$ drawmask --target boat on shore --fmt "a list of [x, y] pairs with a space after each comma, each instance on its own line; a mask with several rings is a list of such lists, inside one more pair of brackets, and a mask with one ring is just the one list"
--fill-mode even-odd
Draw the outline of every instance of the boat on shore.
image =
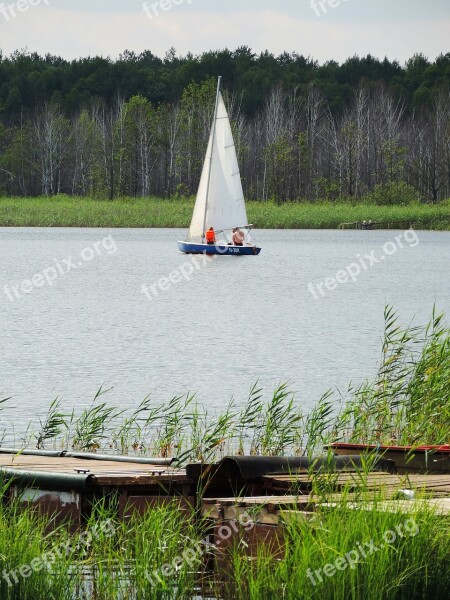
[[[251, 231], [253, 227], [248, 222], [242, 185], [235, 146], [229, 118], [220, 89], [221, 78], [219, 76], [213, 122], [192, 218], [187, 239], [178, 243], [179, 251], [188, 254], [229, 255], [237, 256], [241, 255], [252, 256], [258, 255], [262, 250], [251, 241]], [[213, 234], [209, 240], [207, 235], [209, 229]]]
[[386, 459], [394, 461], [397, 467], [398, 472], [419, 473], [450, 473], [450, 445], [439, 445], [405, 446], [383, 445], [351, 444], [349, 443], [334, 443], [325, 447], [338, 455], [349, 455], [376, 454]]

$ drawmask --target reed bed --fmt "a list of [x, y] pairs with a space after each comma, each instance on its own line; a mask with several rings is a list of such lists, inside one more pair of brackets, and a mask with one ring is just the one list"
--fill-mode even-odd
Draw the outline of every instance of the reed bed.
[[245, 554], [237, 549], [232, 553], [231, 570], [216, 597], [255, 600], [283, 599], [376, 600], [387, 598], [391, 600], [427, 599], [445, 597], [450, 583], [448, 569], [441, 570], [450, 557], [448, 525], [430, 512], [422, 511], [406, 516], [399, 513], [389, 513], [376, 510], [351, 511], [345, 502], [333, 510], [319, 509], [314, 521], [292, 520], [287, 524], [287, 545], [285, 555], [280, 559], [263, 546], [253, 561], [244, 560]]
[[[336, 441], [409, 445], [444, 444], [450, 442], [450, 405], [448, 401], [448, 387], [450, 379], [450, 330], [443, 317], [434, 310], [429, 324], [423, 327], [412, 325], [403, 328], [394, 310], [388, 306], [385, 311], [385, 330], [378, 373], [373, 381], [368, 381], [355, 389], [350, 388], [344, 397], [337, 392], [327, 391], [310, 413], [304, 413], [295, 394], [287, 383], [279, 384], [268, 399], [258, 382], [251, 387], [246, 404], [238, 406], [232, 399], [219, 414], [210, 410], [193, 395], [177, 396], [165, 403], [154, 402], [151, 396], [146, 397], [134, 410], [126, 411], [108, 403], [107, 395], [110, 390], [101, 388], [91, 403], [78, 414], [65, 412], [61, 400], [56, 397], [37, 428], [30, 423], [26, 437], [19, 445], [44, 449], [68, 449], [177, 458], [180, 464], [190, 461], [214, 461], [228, 454], [278, 456], [289, 455], [313, 457], [322, 452], [323, 445]], [[5, 424], [9, 401], [0, 399], [0, 413]]]
[[[147, 512], [146, 516], [117, 521], [114, 496], [97, 504], [84, 531], [74, 535], [66, 525], [52, 530], [47, 519], [20, 507], [18, 500], [0, 503], [0, 597], [5, 600], [34, 600], [41, 597], [57, 600], [282, 600], [316, 599], [327, 600], [400, 600], [445, 598], [450, 588], [450, 531], [447, 520], [418, 502], [408, 514], [382, 509], [383, 491], [371, 491], [365, 480], [371, 469], [369, 457], [360, 470], [356, 498], [360, 508], [355, 510], [355, 493], [344, 489], [338, 502], [334, 495], [333, 471], [313, 475], [313, 494], [318, 501], [313, 520], [289, 518], [286, 512], [285, 546], [262, 546], [251, 560], [244, 542], [235, 543], [226, 554], [215, 545], [208, 545], [210, 522], [181, 510], [177, 501]], [[108, 390], [100, 389], [90, 405], [79, 415], [65, 413], [58, 398], [52, 403], [37, 432], [29, 433], [29, 442], [41, 448], [67, 448], [178, 457], [179, 462], [216, 460], [227, 453], [272, 455], [303, 454], [314, 457], [322, 452], [322, 444], [335, 440], [419, 444], [437, 444], [449, 441], [450, 429], [448, 386], [450, 371], [450, 331], [442, 316], [434, 310], [429, 325], [402, 327], [394, 310], [387, 306], [385, 313], [386, 324], [379, 371], [375, 379], [349, 392], [339, 406], [331, 391], [325, 394], [311, 413], [303, 414], [288, 384], [280, 384], [267, 401], [259, 384], [252, 385], [246, 405], [237, 407], [232, 401], [220, 414], [210, 414], [192, 395], [176, 397], [162, 407], [146, 397], [132, 413], [126, 414], [106, 401]], [[209, 567], [216, 558], [222, 566], [214, 571]], [[7, 493], [7, 485], [0, 482], [0, 497]], [[0, 410], [7, 410], [7, 400], [0, 401]]]
[[[65, 227], [158, 228], [188, 228], [195, 199], [123, 198], [112, 201], [73, 197], [61, 195], [53, 197], [25, 198], [0, 198], [0, 227]], [[413, 225], [415, 229], [436, 230], [450, 230], [450, 201], [434, 205], [414, 203], [402, 205], [382, 206], [368, 202], [356, 203], [348, 201], [326, 202], [289, 202], [279, 205], [271, 201], [265, 202], [249, 201], [247, 205], [249, 221], [260, 229], [334, 229], [343, 223], [368, 221], [368, 220], [385, 222], [388, 228], [399, 229]]]
[[194, 519], [186, 519], [177, 502], [147, 512], [145, 516], [133, 517], [126, 521], [114, 521], [112, 508], [106, 509], [104, 500], [95, 507], [89, 520], [82, 531], [71, 533], [68, 525], [61, 525], [49, 533], [49, 518], [41, 516], [30, 510], [25, 510], [14, 500], [0, 507], [0, 597], [4, 600], [36, 600], [46, 598], [57, 600], [140, 600], [146, 598], [169, 598], [174, 599], [192, 597], [194, 590], [198, 588], [200, 561], [196, 561], [194, 570], [188, 563], [180, 563], [180, 567], [172, 577], [167, 575], [159, 579], [155, 574], [166, 565], [182, 555], [186, 548], [195, 548], [202, 538], [202, 524], [196, 524]]
[[450, 363], [450, 331], [442, 315], [433, 310], [432, 318], [426, 327], [409, 326], [405, 328], [400, 326], [397, 315], [391, 307], [385, 309], [385, 330], [380, 368], [374, 381], [365, 383], [356, 390], [351, 390], [351, 398], [345, 404], [337, 420], [335, 427], [348, 441], [358, 443], [375, 443], [405, 445], [448, 444], [450, 440], [450, 405], [449, 401]]
[[[225, 552], [212, 542], [208, 521], [185, 518], [176, 502], [156, 508], [139, 517], [132, 517], [126, 521], [115, 521], [111, 510], [101, 503], [95, 509], [83, 532], [71, 533], [66, 525], [47, 533], [48, 520], [18, 506], [16, 501], [0, 508], [0, 597], [4, 600], [33, 600], [44, 598], [59, 600], [166, 600], [198, 599], [235, 600], [313, 599], [334, 600], [378, 600], [382, 598], [397, 600], [445, 598], [450, 585], [450, 544], [448, 523], [431, 510], [420, 507], [408, 514], [377, 510], [378, 500], [367, 494], [367, 500], [373, 503], [373, 510], [354, 510], [343, 494], [343, 501], [337, 506], [322, 505], [318, 507], [313, 520], [287, 518], [285, 525], [285, 545], [281, 546], [262, 546], [250, 561], [247, 548], [239, 540]], [[211, 565], [216, 558], [223, 567], [212, 572]]]

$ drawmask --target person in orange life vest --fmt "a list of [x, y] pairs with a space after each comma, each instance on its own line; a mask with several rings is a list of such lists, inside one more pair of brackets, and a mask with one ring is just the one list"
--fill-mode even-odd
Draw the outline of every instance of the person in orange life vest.
[[233, 231], [232, 237], [232, 241], [235, 246], [243, 246], [243, 242], [245, 238], [245, 234], [238, 228], [234, 228]]
[[212, 245], [214, 245], [216, 242], [215, 234], [214, 229], [213, 227], [210, 227], [208, 231], [206, 233], [206, 240], [207, 244]]

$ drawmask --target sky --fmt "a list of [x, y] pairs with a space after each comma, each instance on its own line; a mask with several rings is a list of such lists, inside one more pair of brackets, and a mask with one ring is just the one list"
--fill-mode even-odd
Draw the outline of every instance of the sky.
[[235, 49], [245, 44], [258, 53], [267, 49], [276, 55], [286, 51], [312, 57], [322, 63], [331, 59], [341, 62], [350, 56], [371, 54], [379, 58], [397, 59], [402, 64], [415, 53], [421, 52], [431, 59], [450, 50], [450, 0], [146, 0], [30, 0], [0, 0], [0, 48], [5, 56], [16, 50], [26, 50], [62, 56], [68, 59], [98, 55], [116, 58], [126, 49], [139, 53], [147, 49], [162, 58], [172, 46], [180, 56], [190, 52], [196, 55], [208, 50]]

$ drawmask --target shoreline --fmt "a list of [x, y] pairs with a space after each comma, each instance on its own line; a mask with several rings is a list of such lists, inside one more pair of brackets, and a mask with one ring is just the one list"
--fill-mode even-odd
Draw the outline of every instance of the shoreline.
[[[0, 229], [17, 229], [21, 230], [32, 229], [65, 229], [106, 230], [119, 230], [123, 229], [144, 230], [171, 230], [175, 231], [182, 230], [188, 230], [189, 227], [180, 226], [166, 227], [150, 226], [146, 227], [142, 226], [119, 226], [115, 225], [111, 226], [106, 225], [102, 226], [91, 225], [83, 226], [75, 225], [71, 226], [65, 225], [0, 225]], [[354, 229], [344, 229], [337, 227], [324, 227], [320, 228], [312, 227], [269, 227], [265, 228], [261, 227], [255, 227], [253, 231], [338, 231], [345, 232], [354, 231], [352, 232], [388, 231], [397, 232], [409, 229], [408, 227], [387, 227], [370, 230]], [[423, 227], [411, 227], [415, 232], [450, 233], [450, 225], [448, 229], [434, 229]]]
[[[192, 199], [167, 200], [159, 198], [102, 200], [63, 196], [49, 198], [0, 198], [0, 227], [123, 228], [188, 229], [194, 204]], [[255, 229], [296, 230], [338, 230], [342, 224], [361, 223], [368, 220], [382, 225], [376, 229], [400, 230], [412, 227], [417, 230], [430, 231], [450, 231], [450, 200], [436, 205], [416, 204], [383, 206], [371, 204], [351, 204], [347, 202], [288, 202], [279, 206], [270, 201], [247, 201], [248, 221], [255, 224]], [[344, 230], [357, 229], [350, 226]]]

